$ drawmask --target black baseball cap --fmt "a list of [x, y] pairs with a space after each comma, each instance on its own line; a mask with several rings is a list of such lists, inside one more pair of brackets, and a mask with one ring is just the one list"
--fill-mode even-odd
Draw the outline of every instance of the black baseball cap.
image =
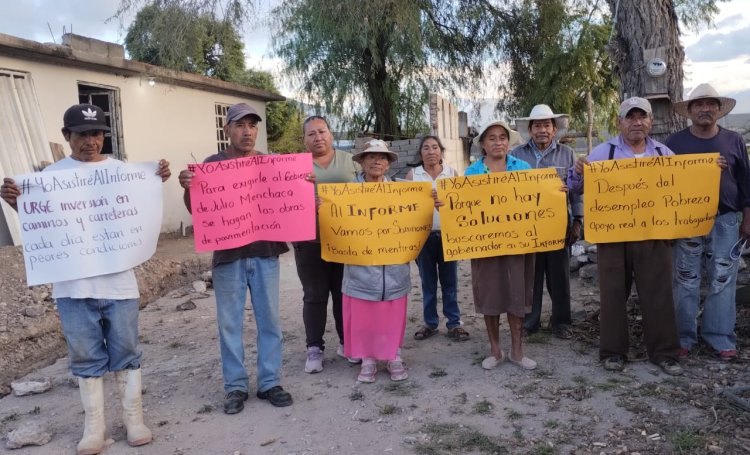
[[79, 104], [70, 107], [65, 111], [63, 119], [64, 124], [63, 128], [78, 133], [95, 130], [110, 131], [110, 127], [107, 126], [104, 111], [97, 106], [89, 104]]

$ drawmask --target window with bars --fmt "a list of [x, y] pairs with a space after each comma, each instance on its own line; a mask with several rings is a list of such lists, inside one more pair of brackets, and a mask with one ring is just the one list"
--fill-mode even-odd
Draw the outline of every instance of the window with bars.
[[216, 132], [217, 146], [217, 153], [225, 149], [229, 146], [229, 138], [225, 134], [223, 127], [224, 127], [226, 117], [228, 109], [230, 105], [229, 104], [215, 103]]

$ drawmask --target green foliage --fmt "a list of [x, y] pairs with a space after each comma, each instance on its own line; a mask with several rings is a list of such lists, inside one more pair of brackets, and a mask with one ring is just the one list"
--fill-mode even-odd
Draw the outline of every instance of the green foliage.
[[674, 0], [674, 8], [681, 22], [689, 30], [698, 31], [704, 26], [713, 26], [713, 19], [719, 11], [718, 3], [730, 1], [728, 0]]
[[289, 73], [301, 81], [305, 92], [314, 104], [321, 104], [327, 112], [349, 119], [353, 127], [360, 130], [371, 129], [388, 139], [425, 129], [423, 109], [426, 103], [428, 90], [441, 90], [453, 95], [457, 90], [477, 84], [483, 73], [485, 64], [495, 49], [501, 31], [499, 22], [493, 19], [499, 12], [486, 1], [457, 0], [452, 2], [429, 0], [410, 2], [391, 0], [373, 0], [365, 2], [343, 2], [336, 0], [287, 0], [274, 10], [274, 50], [287, 64]]
[[[286, 101], [272, 102], [266, 103], [266, 127], [269, 151], [280, 153], [294, 153], [304, 150], [304, 145], [302, 139], [302, 114], [296, 103], [290, 99]], [[273, 76], [269, 72], [256, 70], [245, 70], [234, 82], [258, 88], [279, 95], [278, 89], [275, 84]]]
[[147, 6], [154, 6], [160, 9], [166, 9], [177, 8], [188, 16], [209, 16], [223, 22], [229, 23], [238, 28], [246, 21], [250, 18], [250, 12], [255, 11], [255, 2], [251, 0], [120, 0], [118, 8], [116, 12], [113, 16], [121, 21], [126, 18], [133, 12], [141, 9]]
[[146, 6], [138, 12], [125, 37], [125, 46], [132, 59], [176, 70], [196, 73], [223, 80], [235, 80], [244, 69], [244, 58], [242, 41], [234, 26], [230, 22], [219, 21], [207, 14], [197, 16], [177, 5], [162, 6], [157, 3]]
[[617, 90], [618, 82], [612, 70], [612, 64], [605, 49], [612, 25], [608, 16], [601, 16], [598, 11], [598, 2], [586, 0], [573, 1], [555, 0], [530, 1], [526, 0], [511, 8], [520, 32], [506, 35], [505, 47], [511, 66], [510, 76], [503, 89], [512, 96], [500, 103], [499, 108], [508, 111], [513, 117], [526, 116], [535, 104], [549, 104], [555, 112], [571, 113], [571, 128], [584, 132], [587, 119], [586, 92], [591, 91], [594, 108], [594, 127], [603, 130], [615, 130], [616, 110], [619, 100]]

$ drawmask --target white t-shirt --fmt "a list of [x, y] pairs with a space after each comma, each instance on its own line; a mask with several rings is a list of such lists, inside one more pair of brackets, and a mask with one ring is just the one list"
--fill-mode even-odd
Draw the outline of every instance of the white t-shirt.
[[[423, 166], [419, 166], [413, 169], [412, 175], [413, 177], [413, 181], [424, 181], [431, 182], [433, 189], [436, 189], [436, 180], [443, 178], [449, 178], [457, 176], [456, 170], [444, 164], [442, 166], [442, 170], [435, 180], [426, 171]], [[438, 210], [434, 209], [433, 216], [432, 231], [440, 231], [440, 222]]]
[[[74, 298], [81, 299], [86, 298], [119, 300], [139, 298], [138, 285], [133, 268], [126, 271], [68, 281], [53, 282], [52, 298]], [[44, 170], [66, 170], [85, 167], [96, 167], [110, 164], [114, 159], [108, 157], [104, 160], [96, 162], [83, 162], [67, 157], [45, 168]]]

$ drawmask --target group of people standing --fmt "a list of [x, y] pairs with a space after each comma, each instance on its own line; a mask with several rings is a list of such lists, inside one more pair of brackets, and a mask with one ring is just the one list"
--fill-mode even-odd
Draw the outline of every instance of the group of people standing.
[[[687, 357], [698, 342], [698, 319], [701, 327], [700, 335], [720, 360], [736, 359], [735, 300], [737, 257], [750, 233], [750, 167], [747, 150], [741, 136], [716, 123], [732, 110], [737, 101], [720, 95], [709, 84], [700, 84], [685, 101], [674, 102], [675, 112], [691, 120], [691, 126], [670, 136], [664, 145], [650, 137], [654, 117], [649, 100], [635, 96], [622, 102], [618, 112], [618, 135], [593, 149], [587, 158], [576, 159], [573, 149], [556, 141], [560, 126], [567, 126], [568, 115], [555, 113], [546, 105], [536, 105], [528, 117], [517, 119], [517, 125], [526, 125], [530, 139], [525, 142], [507, 123], [498, 120], [486, 124], [473, 141], [480, 146], [483, 155], [466, 170], [465, 175], [554, 167], [566, 186], [569, 218], [564, 248], [542, 253], [493, 257], [471, 260], [473, 298], [476, 312], [483, 315], [491, 352], [481, 363], [484, 369], [493, 369], [506, 360], [525, 369], [535, 369], [536, 362], [524, 354], [523, 337], [540, 330], [543, 291], [546, 283], [551, 302], [550, 327], [558, 339], [572, 338], [569, 257], [569, 247], [581, 237], [583, 224], [583, 169], [589, 161], [719, 152], [721, 172], [718, 211], [715, 224], [709, 235], [679, 240], [650, 240], [603, 243], [598, 246], [600, 301], [600, 359], [605, 370], [623, 371], [629, 350], [627, 303], [635, 283], [643, 321], [644, 340], [649, 360], [670, 375], [683, 374], [679, 359]], [[440, 231], [439, 207], [443, 204], [437, 200], [432, 230], [416, 261], [422, 284], [424, 322], [413, 337], [422, 341], [438, 333], [437, 287], [440, 282], [447, 335], [459, 342], [470, 338], [463, 326], [457, 299], [457, 264], [443, 259]], [[364, 359], [359, 381], [374, 381], [374, 359], [387, 360], [392, 379], [406, 378], [405, 374], [392, 374], [391, 361], [403, 366], [397, 346], [403, 341], [405, 305], [392, 308], [375, 324], [352, 331], [352, 314], [368, 314], [365, 310], [344, 304], [343, 357], [354, 363]], [[407, 174], [406, 180], [433, 182], [458, 175], [456, 171], [442, 162], [443, 145], [436, 136], [423, 137], [419, 147], [419, 164]], [[372, 141], [351, 159], [358, 163], [380, 152], [383, 165], [396, 159], [381, 141]], [[357, 336], [364, 333], [363, 340], [396, 340], [388, 352], [348, 349], [346, 344], [363, 343]], [[512, 343], [507, 357], [501, 346], [499, 334], [500, 316], [506, 314]], [[322, 352], [308, 342], [308, 362], [316, 365], [307, 372], [322, 371]], [[709, 290], [701, 311], [700, 283], [705, 271]], [[370, 181], [367, 168], [352, 181]], [[387, 288], [377, 288], [375, 296], [386, 297]], [[383, 266], [381, 273], [387, 274], [388, 269], [401, 266]], [[345, 265], [344, 270], [355, 270], [358, 266]], [[390, 282], [379, 278], [372, 283]]]
[[[691, 126], [670, 136], [664, 145], [648, 137], [654, 119], [649, 101], [635, 96], [622, 102], [618, 114], [619, 135], [593, 149], [587, 158], [576, 159], [573, 150], [557, 141], [557, 134], [568, 115], [554, 113], [547, 105], [538, 105], [516, 124], [527, 126], [530, 139], [525, 142], [505, 121], [493, 121], [483, 127], [474, 141], [482, 150], [482, 157], [466, 169], [465, 176], [537, 168], [556, 168], [564, 183], [560, 190], [567, 192], [569, 214], [566, 247], [545, 253], [500, 256], [471, 260], [473, 298], [476, 311], [484, 316], [490, 350], [481, 367], [492, 370], [506, 360], [528, 371], [537, 364], [524, 353], [523, 337], [540, 329], [544, 281], [552, 302], [550, 323], [553, 333], [563, 340], [571, 337], [569, 246], [580, 238], [583, 224], [583, 169], [589, 161], [719, 152], [721, 172], [719, 208], [714, 227], [708, 235], [675, 241], [649, 240], [598, 244], [600, 300], [600, 358], [606, 370], [622, 371], [629, 351], [627, 305], [633, 282], [637, 286], [648, 358], [668, 374], [682, 374], [679, 358], [687, 357], [698, 342], [697, 319], [701, 314], [701, 336], [722, 360], [737, 357], [735, 331], [736, 252], [750, 236], [750, 165], [742, 136], [719, 126], [716, 121], [731, 111], [736, 100], [721, 96], [706, 83], [692, 91], [688, 100], [674, 103], [675, 111], [693, 121]], [[384, 361], [391, 380], [400, 381], [409, 376], [400, 351], [406, 330], [407, 299], [411, 286], [409, 264], [366, 266], [332, 263], [322, 259], [320, 239], [293, 243], [297, 271], [303, 290], [302, 312], [306, 336], [305, 373], [318, 373], [324, 369], [325, 335], [329, 299], [338, 338], [337, 355], [360, 367], [358, 382], [375, 382], [379, 361]], [[71, 372], [78, 377], [85, 416], [84, 433], [76, 451], [81, 455], [101, 453], [105, 444], [103, 376], [108, 370], [116, 373], [129, 445], [149, 444], [153, 436], [143, 422], [138, 334], [138, 287], [132, 270], [54, 284], [53, 291], [69, 352]], [[224, 413], [242, 412], [250, 391], [242, 331], [248, 290], [257, 326], [257, 397], [279, 407], [292, 405], [292, 395], [281, 387], [282, 337], [279, 313], [279, 255], [290, 250], [284, 242], [257, 241], [241, 247], [214, 252], [212, 264], [224, 390]], [[457, 176], [457, 171], [443, 162], [444, 146], [437, 136], [425, 136], [419, 146], [419, 161], [405, 179], [432, 183], [435, 202], [432, 230], [416, 260], [422, 285], [423, 323], [413, 337], [424, 341], [439, 332], [438, 283], [441, 291], [447, 335], [458, 342], [471, 338], [462, 323], [457, 294], [457, 263], [445, 260], [441, 243], [439, 211], [442, 205], [434, 190], [437, 180]], [[314, 160], [310, 183], [389, 182], [388, 170], [398, 157], [382, 140], [369, 140], [364, 150], [352, 154], [334, 149], [332, 132], [325, 118], [313, 115], [303, 122], [304, 144]], [[65, 112], [62, 132], [73, 153], [47, 170], [99, 166], [114, 160], [101, 154], [106, 126], [104, 113], [94, 105], [74, 105]], [[228, 108], [224, 130], [231, 145], [204, 160], [209, 163], [260, 154], [255, 145], [261, 117], [253, 107], [242, 102]], [[1, 199], [15, 208], [22, 189], [7, 177], [0, 188]], [[506, 357], [500, 341], [500, 316], [506, 313], [512, 343]], [[191, 210], [190, 190], [193, 173], [185, 168], [179, 175], [187, 211]], [[700, 283], [703, 271], [707, 275], [708, 293], [701, 313]], [[161, 159], [157, 173], [165, 182], [170, 176], [169, 163]]]

